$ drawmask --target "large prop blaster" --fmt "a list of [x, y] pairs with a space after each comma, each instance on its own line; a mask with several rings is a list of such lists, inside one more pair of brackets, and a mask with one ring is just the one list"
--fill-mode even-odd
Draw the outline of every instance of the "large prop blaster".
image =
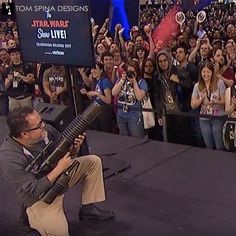
[[[62, 133], [62, 136], [57, 146], [53, 152], [47, 157], [39, 167], [36, 173], [37, 174], [43, 171], [46, 171], [53, 168], [57, 163], [69, 150], [74, 141], [77, 137], [85, 132], [93, 120], [102, 112], [102, 106], [98, 102], [94, 101], [83, 111], [83, 113], [76, 116], [74, 120], [70, 123]], [[70, 170], [74, 168], [74, 167], [80, 163], [74, 162], [67, 170], [62, 173], [54, 183], [47, 193], [43, 195], [42, 200], [50, 205], [59, 193], [60, 194], [67, 186], [70, 178], [68, 174]], [[25, 169], [26, 171], [30, 171], [40, 159], [43, 155], [38, 155]], [[42, 152], [47, 153], [46, 149], [50, 147], [50, 143]]]

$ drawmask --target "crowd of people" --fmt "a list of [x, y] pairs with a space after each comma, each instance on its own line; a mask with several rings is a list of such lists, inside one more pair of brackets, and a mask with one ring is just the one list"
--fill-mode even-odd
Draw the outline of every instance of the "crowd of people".
[[[198, 12], [185, 11], [186, 20], [177, 31], [172, 32], [171, 40], [161, 42], [153, 39], [153, 32], [172, 7], [172, 4], [146, 6], [140, 13], [140, 26], [133, 26], [130, 31], [130, 39], [126, 40], [123, 36], [124, 27], [120, 24], [116, 24], [114, 35], [109, 30], [109, 19], [100, 27], [92, 20], [91, 25], [94, 48], [95, 68], [75, 68], [78, 84], [81, 102], [84, 107], [93, 99], [100, 99], [103, 104], [103, 111], [92, 125], [93, 129], [141, 138], [148, 137], [155, 140], [161, 140], [210, 148], [212, 149], [236, 151], [236, 8], [214, 3], [206, 7], [206, 19], [199, 22], [196, 17]], [[98, 156], [80, 152], [86, 133], [76, 137], [69, 150], [64, 155], [60, 148], [61, 159], [41, 172], [39, 170], [48, 153], [56, 148], [61, 139], [61, 133], [51, 126], [46, 124], [39, 113], [34, 109], [35, 103], [40, 100], [54, 104], [64, 104], [69, 105], [67, 80], [64, 66], [27, 63], [22, 60], [16, 24], [11, 19], [5, 22], [1, 22], [0, 33], [1, 46], [0, 51], [0, 115], [7, 115], [7, 122], [10, 132], [1, 145], [0, 167], [5, 179], [13, 185], [22, 204], [21, 219], [25, 225], [36, 230], [34, 235], [69, 235], [68, 223], [64, 212], [63, 199], [66, 190], [81, 181], [83, 185], [82, 192], [82, 205], [79, 212], [79, 220], [109, 220], [115, 217], [114, 212], [100, 209], [95, 203], [106, 200], [101, 161]], [[52, 189], [57, 194], [51, 204], [45, 201], [45, 196]], [[58, 180], [63, 173], [68, 181], [62, 189]], [[30, 171], [27, 167], [36, 156], [44, 157], [34, 162]], [[148, 102], [152, 112], [142, 111]]]
[[[111, 33], [109, 29], [109, 19], [106, 19], [102, 26], [98, 26], [94, 20], [91, 23], [95, 61], [95, 68], [77, 68], [78, 81], [82, 103], [84, 107], [95, 97], [104, 102], [104, 112], [92, 123], [92, 128], [101, 131], [117, 133], [142, 138], [146, 137], [156, 140], [165, 140], [173, 142], [222, 150], [229, 149], [229, 139], [233, 142], [235, 135], [235, 125], [233, 119], [229, 122], [225, 122], [227, 117], [236, 118], [235, 112], [236, 100], [235, 96], [236, 64], [236, 9], [232, 4], [212, 3], [203, 9], [206, 13], [206, 19], [200, 23], [197, 19], [197, 11], [184, 11], [185, 21], [177, 31], [172, 33], [172, 39], [165, 42], [156, 41], [153, 37], [153, 32], [174, 5], [171, 4], [147, 4], [140, 12], [140, 19], [139, 26], [133, 26], [130, 31], [130, 38], [126, 40], [123, 36], [124, 27], [120, 24], [115, 25], [115, 33]], [[22, 61], [16, 25], [14, 21], [2, 22], [0, 30], [1, 42], [0, 57], [1, 63], [1, 90], [6, 92], [1, 94], [0, 101], [1, 114], [5, 115], [15, 108], [22, 106], [33, 106], [35, 97], [41, 97], [43, 101], [58, 104], [68, 104], [67, 85], [64, 66], [26, 63]], [[146, 125], [146, 117], [141, 109], [144, 105], [145, 99], [150, 99], [151, 106], [154, 110], [154, 122], [151, 126]], [[231, 129], [229, 138], [229, 125]]]

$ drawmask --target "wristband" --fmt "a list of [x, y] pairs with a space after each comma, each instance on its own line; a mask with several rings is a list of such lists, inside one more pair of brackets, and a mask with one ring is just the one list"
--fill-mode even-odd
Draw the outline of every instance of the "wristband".
[[122, 79], [121, 79], [119, 80], [123, 83], [122, 84], [126, 81]]

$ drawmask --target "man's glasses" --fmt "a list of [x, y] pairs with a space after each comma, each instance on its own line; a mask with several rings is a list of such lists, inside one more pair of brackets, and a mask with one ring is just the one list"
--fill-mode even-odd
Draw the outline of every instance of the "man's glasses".
[[28, 132], [33, 131], [39, 129], [41, 129], [44, 125], [44, 121], [41, 119], [37, 126], [34, 128], [28, 129], [21, 132]]

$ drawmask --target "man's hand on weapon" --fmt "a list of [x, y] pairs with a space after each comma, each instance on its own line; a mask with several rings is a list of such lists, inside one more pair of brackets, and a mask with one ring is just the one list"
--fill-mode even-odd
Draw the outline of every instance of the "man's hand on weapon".
[[73, 162], [71, 158], [71, 153], [69, 152], [67, 152], [64, 157], [59, 160], [55, 168], [56, 169], [57, 169], [59, 173], [61, 173], [69, 167], [72, 163]]
[[71, 156], [72, 155], [74, 155], [79, 152], [81, 146], [85, 138], [86, 134], [87, 133], [83, 133], [83, 135], [79, 135], [78, 138], [75, 138], [74, 143], [70, 149]]
[[71, 160], [71, 156], [70, 152], [67, 152], [58, 162], [56, 166], [47, 176], [47, 177], [51, 183], [54, 183], [58, 177], [59, 176], [60, 176], [62, 172], [70, 167], [73, 162], [72, 158]]

